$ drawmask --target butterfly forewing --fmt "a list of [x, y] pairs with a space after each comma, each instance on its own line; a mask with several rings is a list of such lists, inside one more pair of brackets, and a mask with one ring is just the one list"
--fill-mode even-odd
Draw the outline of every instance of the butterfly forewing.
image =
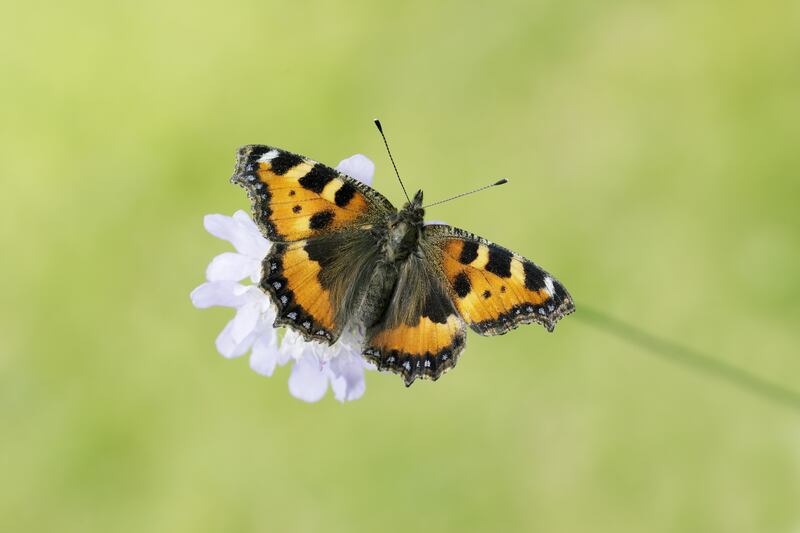
[[290, 152], [263, 145], [250, 145], [240, 148], [235, 172], [231, 180], [247, 190], [252, 202], [255, 221], [269, 240], [276, 242], [291, 242], [315, 237], [356, 225], [369, 223], [370, 217], [394, 211], [390, 203], [376, 191], [361, 182], [322, 164]]

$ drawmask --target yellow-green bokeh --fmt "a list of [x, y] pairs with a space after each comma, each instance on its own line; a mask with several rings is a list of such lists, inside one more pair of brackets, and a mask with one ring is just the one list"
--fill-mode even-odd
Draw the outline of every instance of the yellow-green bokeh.
[[[342, 2], [83, 2], [19, 2], [6, 5], [0, 18], [0, 245], [0, 423], [0, 529], [4, 531], [266, 531], [392, 531], [795, 532], [800, 530], [800, 413], [626, 344], [580, 320], [582, 302], [788, 387], [800, 388], [800, 214], [800, 8], [796, 2], [696, 1]], [[377, 161], [376, 188], [398, 203], [402, 196], [370, 119], [381, 116], [407, 184], [433, 200], [509, 176], [511, 185], [433, 209], [428, 216], [468, 229], [528, 256], [558, 276], [575, 296], [579, 311], [550, 334], [531, 326], [497, 338], [471, 337], [458, 367], [436, 383], [422, 382], [407, 390], [397, 376], [369, 374], [367, 393], [358, 402], [305, 404], [288, 396], [286, 368], [267, 380], [250, 371], [245, 359], [227, 361], [215, 353], [214, 338], [232, 313], [229, 309], [196, 310], [187, 298], [212, 256], [229, 248], [203, 231], [202, 216], [248, 207], [244, 191], [228, 183], [237, 146], [248, 143], [275, 144], [331, 164], [358, 151]]]

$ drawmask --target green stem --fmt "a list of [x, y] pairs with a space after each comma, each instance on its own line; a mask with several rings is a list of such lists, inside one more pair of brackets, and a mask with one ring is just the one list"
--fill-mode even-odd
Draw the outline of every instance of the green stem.
[[708, 375], [718, 378], [764, 399], [787, 406], [800, 412], [800, 393], [763, 379], [747, 371], [695, 350], [681, 345], [670, 340], [654, 336], [633, 325], [610, 316], [591, 307], [581, 304], [576, 315], [588, 324], [662, 357]]

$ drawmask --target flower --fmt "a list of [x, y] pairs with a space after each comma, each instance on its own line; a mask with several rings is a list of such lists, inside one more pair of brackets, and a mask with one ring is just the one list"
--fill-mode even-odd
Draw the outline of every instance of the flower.
[[[263, 376], [272, 376], [276, 368], [294, 361], [289, 381], [289, 391], [295, 397], [308, 402], [316, 402], [323, 398], [330, 385], [336, 399], [343, 402], [360, 398], [365, 390], [364, 370], [375, 368], [361, 357], [361, 342], [363, 335], [356, 331], [345, 331], [334, 345], [305, 341], [302, 336], [291, 330], [286, 330], [282, 339], [272, 325], [276, 317], [276, 311], [270, 300], [256, 285], [261, 275], [261, 263], [272, 245], [262, 234], [249, 215], [239, 209], [232, 217], [218, 214], [207, 215], [204, 219], [205, 229], [214, 236], [230, 242], [237, 252], [224, 252], [213, 259], [206, 270], [206, 281], [191, 292], [192, 303], [199, 308], [222, 306], [237, 309], [234, 318], [228, 322], [216, 339], [217, 351], [226, 358], [235, 358], [250, 352], [250, 367]], [[358, 154], [340, 162], [336, 169], [369, 185], [374, 172], [374, 164], [365, 156]], [[243, 284], [244, 279], [251, 283]]]
[[344, 333], [332, 347], [316, 342], [311, 343], [304, 341], [301, 335], [289, 330], [285, 335], [281, 348], [290, 354], [297, 361], [293, 367], [289, 380], [289, 389], [292, 395], [308, 402], [315, 402], [323, 397], [329, 383], [336, 399], [342, 402], [357, 399], [365, 392], [364, 368], [374, 369], [375, 368], [361, 357], [360, 336], [352, 333]]

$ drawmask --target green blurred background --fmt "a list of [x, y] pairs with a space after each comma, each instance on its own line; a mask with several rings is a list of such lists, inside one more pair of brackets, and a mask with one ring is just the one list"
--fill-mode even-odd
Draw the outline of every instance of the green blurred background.
[[[787, 1], [639, 2], [587, 1], [336, 3], [103, 1], [6, 3], [0, 22], [1, 275], [0, 280], [0, 531], [464, 531], [799, 532], [800, 528], [800, 412], [652, 354], [593, 327], [579, 315], [582, 303], [791, 388], [799, 388], [800, 198], [800, 4]], [[203, 231], [202, 216], [248, 208], [244, 192], [228, 182], [238, 145], [271, 143], [332, 164], [358, 151], [377, 161], [376, 188], [398, 203], [402, 196], [371, 118], [381, 117], [408, 186], [434, 200], [507, 176], [511, 185], [434, 209], [428, 214], [518, 250], [556, 274], [574, 294], [579, 310], [551, 334], [532, 326], [495, 339], [471, 336], [458, 368], [436, 383], [420, 382], [407, 390], [397, 376], [370, 373], [364, 398], [342, 406], [330, 396], [316, 405], [297, 401], [287, 394], [287, 367], [268, 380], [251, 372], [245, 359], [226, 361], [215, 352], [214, 339], [232, 313], [230, 309], [195, 310], [187, 297], [213, 256], [230, 248]]]

